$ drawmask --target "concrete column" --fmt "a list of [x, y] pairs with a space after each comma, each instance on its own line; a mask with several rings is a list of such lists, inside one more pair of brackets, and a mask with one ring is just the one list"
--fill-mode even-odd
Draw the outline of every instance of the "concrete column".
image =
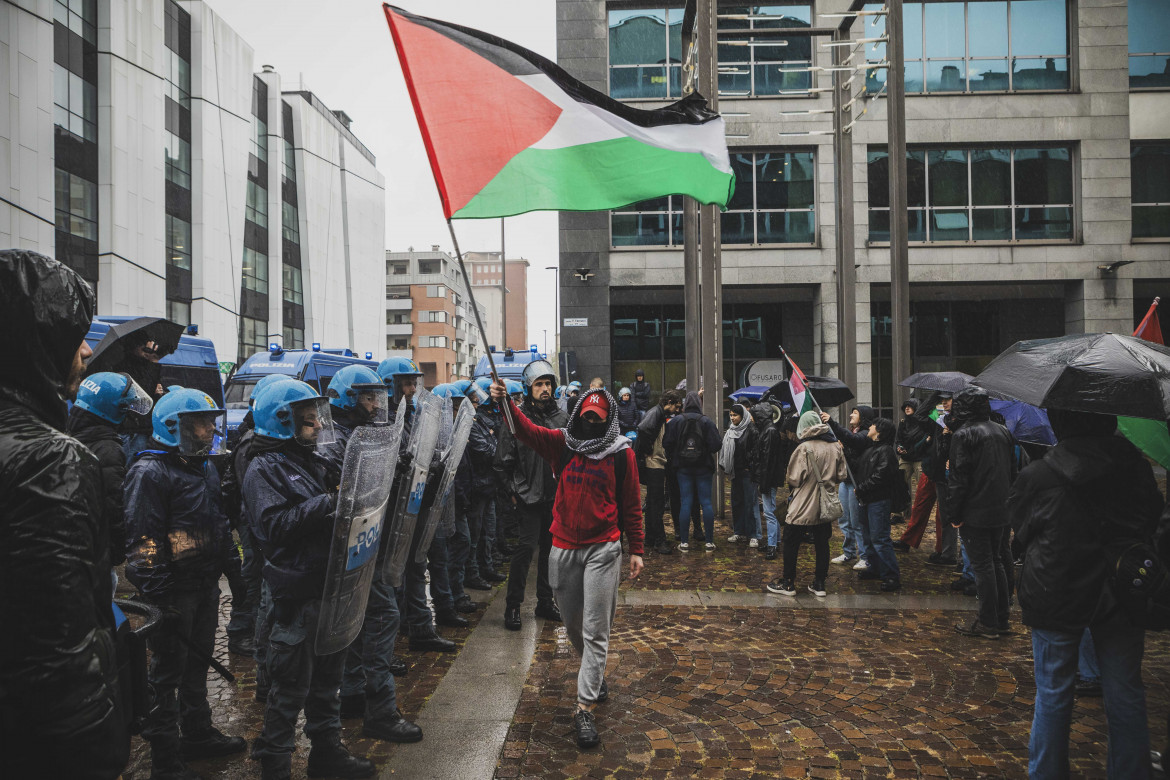
[[1133, 330], [1133, 280], [1124, 278], [1107, 278], [1069, 282], [1066, 289], [1065, 306], [1066, 334], [1098, 333], [1109, 332], [1130, 335]]

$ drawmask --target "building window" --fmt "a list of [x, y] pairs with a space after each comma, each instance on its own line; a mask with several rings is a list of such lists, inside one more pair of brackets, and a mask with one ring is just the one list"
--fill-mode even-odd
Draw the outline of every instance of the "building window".
[[299, 244], [299, 215], [297, 206], [286, 201], [282, 201], [282, 235], [283, 239]]
[[614, 211], [611, 215], [612, 246], [681, 246], [683, 242], [683, 196], [669, 196], [640, 202]]
[[282, 265], [282, 276], [283, 300], [296, 305], [303, 305], [302, 277], [302, 273], [300, 268], [286, 263]]
[[412, 324], [409, 312], [393, 311], [387, 311], [386, 316], [386, 323], [389, 325], [408, 325]]
[[190, 302], [172, 300], [168, 299], [166, 302], [166, 315], [168, 320], [184, 325], [191, 324]]
[[54, 19], [89, 43], [96, 44], [96, 0], [56, 0], [54, 7]]
[[267, 162], [267, 147], [268, 143], [266, 122], [253, 114], [253, 145], [252, 152], [260, 162]]
[[446, 348], [448, 345], [448, 338], [445, 336], [428, 336], [424, 338], [424, 342], [423, 346], [433, 348]]
[[79, 138], [90, 141], [97, 141], [97, 107], [96, 86], [58, 63], [54, 67], [54, 94], [55, 124]]
[[245, 247], [243, 257], [243, 289], [252, 290], [258, 293], [267, 294], [268, 290], [268, 271], [269, 263], [268, 256], [261, 252]]
[[815, 166], [814, 153], [810, 152], [762, 152], [733, 154], [731, 160], [736, 176], [735, 190], [725, 212], [721, 216], [721, 241], [725, 244], [811, 243], [815, 240], [814, 191]]
[[423, 310], [419, 312], [419, 322], [426, 323], [448, 323], [448, 313], [442, 310], [430, 311]]
[[410, 299], [410, 286], [398, 286], [386, 285], [386, 296], [387, 300], [395, 300]]
[[98, 201], [96, 184], [78, 176], [56, 168], [55, 178], [56, 230], [93, 241], [97, 241], [97, 215]]
[[441, 273], [441, 260], [419, 260], [419, 274], [434, 274]]
[[184, 109], [190, 109], [191, 78], [190, 69], [190, 63], [174, 50], [167, 49], [169, 70], [168, 74], [167, 95]]
[[286, 349], [300, 349], [304, 347], [304, 330], [301, 328], [297, 328], [285, 326], [283, 329], [283, 344]]
[[267, 338], [267, 321], [246, 317], [240, 317], [239, 355], [241, 359], [257, 352], [266, 351], [268, 347]]
[[[907, 152], [909, 240], [913, 242], [972, 241], [1072, 240], [1074, 235], [1072, 150], [1068, 147], [970, 148], [911, 149]], [[868, 151], [869, 241], [884, 242], [889, 240], [888, 162], [886, 149], [872, 148]]]
[[426, 285], [426, 293], [427, 297], [436, 298], [445, 298], [445, 287], [441, 285]]
[[[778, 40], [768, 39], [773, 45], [758, 45], [755, 39], [724, 39], [718, 44], [719, 77], [719, 94], [728, 97], [775, 95], [809, 90], [812, 74], [807, 70], [812, 64], [811, 48], [813, 39], [807, 36], [795, 36]], [[719, 30], [806, 28], [811, 26], [812, 4], [734, 7], [720, 7]]]
[[616, 99], [664, 99], [681, 97], [681, 32], [683, 13], [681, 7], [632, 10], [611, 10], [608, 15], [609, 37], [609, 94]]
[[387, 336], [387, 350], [410, 350], [410, 341], [409, 337], [401, 336]]
[[191, 226], [189, 222], [178, 217], [168, 214], [166, 220], [167, 262], [172, 267], [189, 270], [191, 269]]
[[[906, 93], [956, 93], [1061, 90], [1069, 90], [1069, 39], [1066, 0], [974, 0], [970, 2], [906, 3], [903, 7], [905, 85]], [[885, 88], [885, 69], [867, 70], [867, 89], [873, 93]], [[867, 57], [872, 63], [886, 60], [885, 44], [867, 45]], [[865, 37], [879, 37], [885, 33], [884, 17], [876, 16], [874, 25], [866, 27]], [[865, 9], [877, 11], [881, 4], [869, 4]]]
[[1136, 89], [1151, 88], [1170, 89], [1170, 9], [1165, 0], [1129, 0], [1128, 7], [1129, 67], [1130, 87]]
[[1170, 238], [1170, 141], [1141, 141], [1131, 145], [1131, 190], [1133, 238]]
[[407, 262], [392, 262], [388, 264], [388, 270], [391, 275], [406, 275], [409, 271], [409, 267]]
[[173, 133], [165, 132], [165, 163], [167, 180], [185, 189], [191, 189], [191, 153], [190, 144]]
[[[283, 140], [283, 176], [291, 181], [296, 181], [295, 154], [294, 148], [289, 139], [285, 138]], [[287, 128], [286, 131], [291, 133], [291, 128]]]
[[247, 186], [247, 197], [245, 214], [246, 218], [261, 227], [267, 227], [267, 190], [253, 181], [248, 179]]

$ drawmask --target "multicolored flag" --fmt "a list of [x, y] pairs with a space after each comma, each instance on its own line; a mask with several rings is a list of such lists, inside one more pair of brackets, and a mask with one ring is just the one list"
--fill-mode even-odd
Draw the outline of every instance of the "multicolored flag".
[[734, 186], [723, 121], [697, 93], [661, 109], [642, 110], [623, 104], [573, 78], [553, 62], [501, 38], [480, 31], [416, 15], [386, 4], [384, 8], [447, 218], [484, 218], [509, 216], [539, 210], [591, 211], [608, 209], [671, 194], [689, 195], [702, 203], [726, 206]]
[[[1123, 435], [1148, 456], [1166, 468], [1170, 469], [1170, 432], [1165, 421], [1152, 420], [1124, 417], [1118, 417], [1118, 426]], [[1149, 310], [1135, 331], [1133, 336], [1158, 344], [1164, 344], [1157, 310], [1161, 299], [1155, 298]]]
[[808, 388], [808, 382], [806, 376], [785, 351], [781, 348], [782, 353], [790, 365], [792, 370], [789, 380], [790, 390], [797, 416], [801, 415], [805, 412], [814, 410], [815, 406], [813, 397]]

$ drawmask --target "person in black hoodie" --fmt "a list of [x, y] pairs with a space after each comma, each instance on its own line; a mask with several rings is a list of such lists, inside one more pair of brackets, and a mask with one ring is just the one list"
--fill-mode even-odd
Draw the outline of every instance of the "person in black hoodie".
[[725, 434], [720, 454], [720, 467], [731, 479], [731, 503], [734, 534], [728, 538], [729, 542], [749, 541], [750, 547], [757, 548], [761, 537], [760, 528], [758, 487], [752, 478], [752, 463], [756, 453], [759, 434], [745, 404], [736, 404], [731, 407], [729, 416], [730, 426]]
[[334, 528], [334, 514], [337, 498], [336, 487], [326, 487], [325, 464], [314, 451], [331, 419], [327, 400], [303, 381], [277, 383], [260, 394], [254, 409], [256, 432], [255, 455], [244, 477], [243, 491], [247, 521], [265, 556], [264, 578], [273, 599], [273, 623], [267, 660], [271, 685], [262, 732], [253, 744], [252, 758], [261, 762], [263, 780], [286, 780], [290, 775], [298, 715], [304, 709], [305, 731], [312, 743], [308, 761], [309, 776], [370, 777], [376, 772], [372, 762], [352, 755], [342, 744], [339, 693], [346, 651], [317, 656], [314, 647]]
[[65, 433], [67, 401], [75, 398], [90, 351], [84, 340], [94, 314], [95, 296], [90, 286], [66, 265], [33, 251], [0, 250], [0, 322], [6, 335], [6, 358], [0, 365], [0, 585], [6, 596], [0, 604], [0, 621], [7, 629], [0, 647], [0, 763], [4, 777], [114, 780], [126, 766], [131, 745], [117, 678], [108, 531], [102, 519], [101, 478], [98, 461], [86, 447]]
[[950, 523], [960, 530], [964, 549], [970, 559], [979, 600], [979, 614], [972, 623], [956, 625], [956, 630], [965, 635], [995, 639], [1008, 632], [1009, 608], [1013, 570], [1007, 514], [1007, 500], [1010, 486], [1016, 475], [1015, 445], [1012, 436], [1003, 425], [991, 419], [990, 398], [984, 389], [968, 386], [956, 396], [948, 422], [953, 431], [950, 452], [949, 497]]
[[[912, 503], [921, 470], [920, 462], [927, 446], [933, 423], [929, 420], [918, 415], [920, 403], [917, 398], [909, 398], [903, 407], [904, 418], [898, 425], [895, 440], [895, 448]], [[902, 521], [904, 513], [900, 511], [893, 511], [892, 516], [896, 522]]]
[[714, 513], [711, 495], [711, 482], [715, 469], [714, 456], [721, 450], [722, 440], [716, 424], [703, 414], [700, 396], [697, 392], [687, 392], [682, 413], [671, 419], [667, 424], [663, 439], [663, 447], [670, 459], [670, 464], [676, 471], [680, 490], [681, 504], [680, 551], [689, 551], [689, 528], [692, 509], [696, 496], [703, 515], [707, 551], [714, 551]]
[[630, 386], [636, 408], [641, 412], [645, 413], [649, 411], [651, 407], [651, 397], [652, 389], [650, 384], [645, 379], [643, 369], [638, 369], [635, 374], [635, 380]]
[[1058, 442], [1046, 457], [1025, 467], [1010, 490], [1007, 506], [1009, 522], [1026, 550], [1018, 588], [1023, 623], [1031, 627], [1036, 687], [1035, 708], [1029, 743], [1029, 775], [1035, 777], [1069, 777], [1068, 748], [1079, 647], [1085, 627], [1090, 630], [1101, 667], [1108, 735], [1108, 777], [1113, 778], [1149, 778], [1149, 737], [1144, 686], [1141, 677], [1145, 633], [1118, 604], [1109, 583], [1115, 572], [1108, 550], [1110, 541], [1149, 539], [1155, 534], [1163, 502], [1149, 462], [1135, 446], [1116, 433], [1116, 417], [1048, 408], [1048, 417]]
[[844, 447], [850, 478], [839, 485], [839, 495], [843, 510], [842, 516], [838, 522], [844, 536], [843, 551], [841, 555], [833, 559], [832, 563], [845, 564], [852, 562], [854, 570], [864, 571], [873, 563], [864, 556], [865, 546], [863, 531], [865, 522], [856, 493], [854, 480], [859, 479], [860, 461], [863, 454], [873, 443], [868, 434], [875, 415], [871, 406], [859, 405], [851, 411], [847, 429], [841, 426], [826, 413], [822, 412], [821, 417]]
[[[923, 473], [931, 482], [936, 492], [941, 539], [936, 539], [937, 551], [928, 556], [926, 563], [933, 566], [952, 567], [958, 562], [958, 531], [950, 521], [948, 466], [953, 429], [947, 425], [954, 398], [948, 394], [942, 394], [939, 399], [943, 412], [938, 419], [938, 423], [942, 427], [931, 435], [931, 441], [922, 462]], [[919, 519], [913, 518], [912, 523]]]
[[752, 419], [758, 431], [757, 450], [752, 462], [753, 476], [761, 496], [766, 527], [762, 536], [765, 545], [764, 558], [771, 561], [777, 557], [780, 540], [780, 521], [777, 517], [776, 491], [785, 485], [787, 468], [792, 453], [796, 446], [796, 429], [798, 421], [794, 415], [783, 416], [776, 420], [777, 408], [767, 402], [760, 402], [751, 408]]
[[866, 433], [872, 445], [864, 450], [857, 462], [857, 469], [854, 474], [857, 480], [856, 493], [864, 520], [862, 527], [865, 559], [869, 562], [869, 568], [860, 572], [859, 579], [881, 579], [881, 591], [895, 592], [901, 589], [900, 568], [890, 540], [890, 511], [896, 494], [904, 485], [893, 444], [896, 432], [893, 422], [885, 418], [876, 418]]

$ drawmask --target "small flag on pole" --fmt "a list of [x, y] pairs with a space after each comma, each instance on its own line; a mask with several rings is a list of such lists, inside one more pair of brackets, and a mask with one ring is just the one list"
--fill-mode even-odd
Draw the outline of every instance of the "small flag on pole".
[[808, 381], [803, 372], [786, 352], [781, 349], [792, 370], [789, 382], [794, 407], [798, 416], [808, 411], [814, 410], [814, 401], [811, 393], [808, 389]]
[[575, 79], [552, 61], [504, 39], [473, 29], [408, 13], [387, 4], [384, 8], [447, 219], [504, 217], [539, 210], [595, 211], [673, 194], [688, 195], [703, 203], [726, 207], [734, 185], [722, 118], [710, 110], [701, 96], [694, 94], [663, 108], [645, 111], [623, 104]]
[[[1123, 435], [1148, 456], [1164, 467], [1170, 469], [1170, 434], [1164, 421], [1119, 417], [1118, 426]], [[1155, 298], [1145, 316], [1135, 331], [1133, 336], [1158, 344], [1164, 344], [1157, 310], [1161, 299]]]
[[1136, 337], [1158, 344], [1165, 344], [1162, 333], [1158, 313], [1158, 307], [1160, 302], [1160, 298], [1155, 298], [1150, 307], [1147, 313], [1133, 334]]

